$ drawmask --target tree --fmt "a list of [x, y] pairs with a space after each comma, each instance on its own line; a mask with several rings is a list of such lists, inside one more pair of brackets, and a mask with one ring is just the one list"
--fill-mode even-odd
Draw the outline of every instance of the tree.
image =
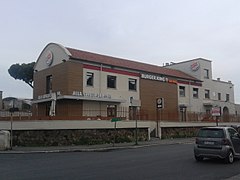
[[18, 64], [15, 64], [11, 65], [9, 69], [8, 68], [8, 73], [15, 79], [22, 80], [26, 83], [31, 87], [33, 88], [33, 74], [35, 62], [31, 62], [33, 63], [24, 64], [26, 63], [21, 64], [21, 65], [17, 63]]

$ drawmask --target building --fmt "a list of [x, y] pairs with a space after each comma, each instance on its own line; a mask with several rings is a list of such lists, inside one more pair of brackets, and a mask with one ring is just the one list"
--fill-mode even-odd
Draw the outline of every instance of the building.
[[136, 119], [152, 120], [159, 119], [178, 120], [179, 105], [178, 98], [178, 83], [189, 84], [201, 87], [201, 81], [196, 78], [181, 71], [119, 58], [68, 48], [58, 44], [50, 43], [42, 51], [34, 67], [34, 86], [33, 95], [34, 101], [33, 116], [52, 116], [68, 118], [68, 117], [80, 119], [91, 119], [96, 118], [101, 119], [115, 117], [120, 117], [126, 119]]
[[13, 97], [7, 97], [3, 99], [3, 110], [5, 111], [9, 111], [14, 108], [14, 111], [25, 112], [31, 112], [32, 102], [32, 100], [30, 99], [21, 99]]
[[172, 63], [166, 64], [165, 68], [180, 70], [202, 81], [202, 86], [193, 86], [188, 84], [180, 83], [178, 85], [179, 92], [178, 96], [178, 101], [180, 106], [184, 107], [185, 111], [192, 112], [197, 112], [211, 115], [212, 108], [219, 107], [220, 109], [220, 113], [224, 119], [228, 119], [230, 115], [236, 114], [234, 95], [234, 84], [230, 81], [222, 81], [218, 77], [216, 81], [212, 77], [212, 66], [211, 61], [206, 59], [199, 58], [195, 59], [178, 63]]

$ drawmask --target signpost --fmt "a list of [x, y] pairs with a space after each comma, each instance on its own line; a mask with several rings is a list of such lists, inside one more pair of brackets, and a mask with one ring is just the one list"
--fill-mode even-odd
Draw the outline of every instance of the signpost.
[[212, 116], [216, 117], [216, 126], [218, 126], [218, 117], [222, 116], [221, 115], [221, 108], [219, 107], [213, 107], [212, 110]]
[[116, 126], [117, 122], [123, 120], [120, 118], [113, 118], [112, 117], [111, 122], [114, 122], [114, 127], [115, 131], [114, 136], [113, 146], [115, 146], [116, 133], [117, 131]]
[[164, 98], [157, 98], [156, 103], [157, 109], [163, 109], [164, 107]]
[[12, 108], [9, 109], [9, 111], [11, 115], [10, 130], [10, 147], [12, 150], [13, 144], [13, 114], [14, 112], [20, 110], [18, 108], [14, 107], [15, 101], [13, 98], [12, 104]]
[[[156, 108], [157, 114], [156, 112], [157, 116], [157, 119], [156, 117], [157, 123], [157, 129], [156, 134], [157, 132], [157, 137], [159, 137], [159, 109], [160, 111], [160, 116], [162, 116], [162, 109], [164, 109], [164, 98], [157, 98], [156, 101]], [[160, 118], [161, 120], [161, 117]]]
[[[137, 118], [135, 118], [135, 145], [138, 145], [138, 133], [137, 130], [138, 132], [137, 122]], [[130, 97], [131, 111], [131, 119], [133, 119], [134, 115], [134, 111], [133, 104], [134, 98], [132, 97]]]

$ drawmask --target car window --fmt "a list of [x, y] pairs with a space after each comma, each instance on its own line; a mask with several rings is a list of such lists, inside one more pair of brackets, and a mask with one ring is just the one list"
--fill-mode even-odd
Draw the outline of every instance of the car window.
[[230, 137], [234, 136], [235, 133], [236, 135], [237, 131], [234, 129], [228, 129], [228, 134], [229, 132]]
[[224, 136], [224, 134], [223, 129], [200, 129], [198, 135], [198, 137], [209, 138], [223, 138]]

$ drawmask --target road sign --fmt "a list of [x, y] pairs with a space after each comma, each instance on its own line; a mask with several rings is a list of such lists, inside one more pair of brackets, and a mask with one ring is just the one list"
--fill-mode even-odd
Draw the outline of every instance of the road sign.
[[164, 98], [157, 98], [156, 103], [157, 109], [163, 109], [164, 107]]
[[121, 121], [121, 118], [113, 118], [112, 117], [111, 122], [114, 122]]
[[213, 107], [212, 110], [212, 116], [221, 116], [221, 111], [220, 107]]

